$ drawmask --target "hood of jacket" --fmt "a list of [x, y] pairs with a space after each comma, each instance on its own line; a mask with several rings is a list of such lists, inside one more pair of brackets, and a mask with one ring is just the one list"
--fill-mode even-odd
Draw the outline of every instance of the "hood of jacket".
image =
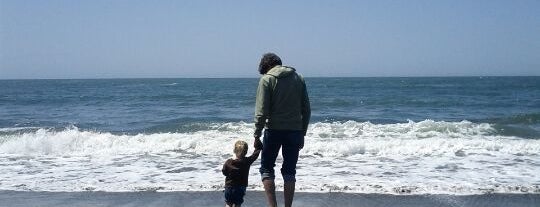
[[269, 70], [266, 74], [269, 75], [273, 76], [277, 78], [281, 78], [286, 77], [290, 75], [295, 73], [295, 69], [291, 67], [278, 65]]

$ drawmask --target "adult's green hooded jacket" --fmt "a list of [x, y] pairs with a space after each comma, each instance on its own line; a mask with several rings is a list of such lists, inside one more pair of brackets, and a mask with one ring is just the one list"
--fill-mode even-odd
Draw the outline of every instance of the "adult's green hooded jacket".
[[272, 68], [266, 73], [260, 79], [257, 91], [255, 111], [255, 123], [256, 129], [255, 134], [260, 135], [263, 128], [282, 130], [303, 130], [305, 136], [311, 114], [310, 104], [304, 79], [301, 75], [297, 74], [294, 68], [279, 65]]

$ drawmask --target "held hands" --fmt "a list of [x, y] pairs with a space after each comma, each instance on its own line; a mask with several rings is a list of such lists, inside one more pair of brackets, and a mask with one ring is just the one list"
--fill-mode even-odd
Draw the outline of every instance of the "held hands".
[[261, 138], [255, 138], [254, 143], [254, 148], [257, 150], [261, 150], [263, 147], [263, 145], [260, 139]]
[[253, 135], [255, 139], [257, 139], [261, 137], [262, 131], [263, 130], [256, 130]]
[[[261, 135], [261, 131], [258, 130], [257, 129], [253, 135], [255, 139], [254, 142], [254, 148], [257, 149], [262, 149], [263, 147], [262, 143], [260, 139]], [[304, 133], [302, 137], [301, 142], [299, 144], [299, 149], [303, 149], [304, 145], [305, 138], [306, 134], [306, 131], [304, 131]]]
[[262, 129], [256, 129], [253, 135], [255, 139], [254, 140], [254, 148], [258, 150], [263, 148], [262, 142], [261, 142], [260, 138], [262, 133]]

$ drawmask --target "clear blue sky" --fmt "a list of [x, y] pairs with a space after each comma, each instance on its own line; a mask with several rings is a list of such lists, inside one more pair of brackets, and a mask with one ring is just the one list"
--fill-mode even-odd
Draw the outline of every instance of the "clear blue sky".
[[98, 0], [78, 1], [52, 1], [0, 0], [0, 79], [33, 78], [130, 78], [153, 77], [258, 77], [257, 68], [260, 57], [264, 52], [272, 51], [281, 56], [284, 64], [293, 66], [306, 76], [382, 76], [531, 75], [540, 75], [540, 1], [513, 0], [501, 1], [460, 0], [392, 1], [229, 1], [102, 1]]

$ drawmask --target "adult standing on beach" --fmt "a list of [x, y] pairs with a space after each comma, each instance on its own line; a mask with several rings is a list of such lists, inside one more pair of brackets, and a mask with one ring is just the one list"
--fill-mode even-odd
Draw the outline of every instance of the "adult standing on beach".
[[284, 198], [285, 206], [288, 207], [292, 205], [295, 188], [295, 182], [296, 166], [298, 159], [300, 149], [304, 147], [304, 137], [306, 133], [311, 113], [310, 104], [304, 79], [301, 75], [297, 74], [294, 68], [282, 65], [281, 59], [275, 53], [265, 53], [261, 59], [258, 71], [263, 75], [260, 79], [257, 91], [255, 111], [255, 123], [256, 129], [254, 135], [255, 139], [260, 139], [263, 128], [264, 128], [263, 148], [261, 158], [261, 166], [260, 171], [269, 207], [277, 206], [276, 200], [274, 179], [275, 179], [274, 167], [280, 148], [282, 148], [283, 163], [281, 171], [284, 181]]

